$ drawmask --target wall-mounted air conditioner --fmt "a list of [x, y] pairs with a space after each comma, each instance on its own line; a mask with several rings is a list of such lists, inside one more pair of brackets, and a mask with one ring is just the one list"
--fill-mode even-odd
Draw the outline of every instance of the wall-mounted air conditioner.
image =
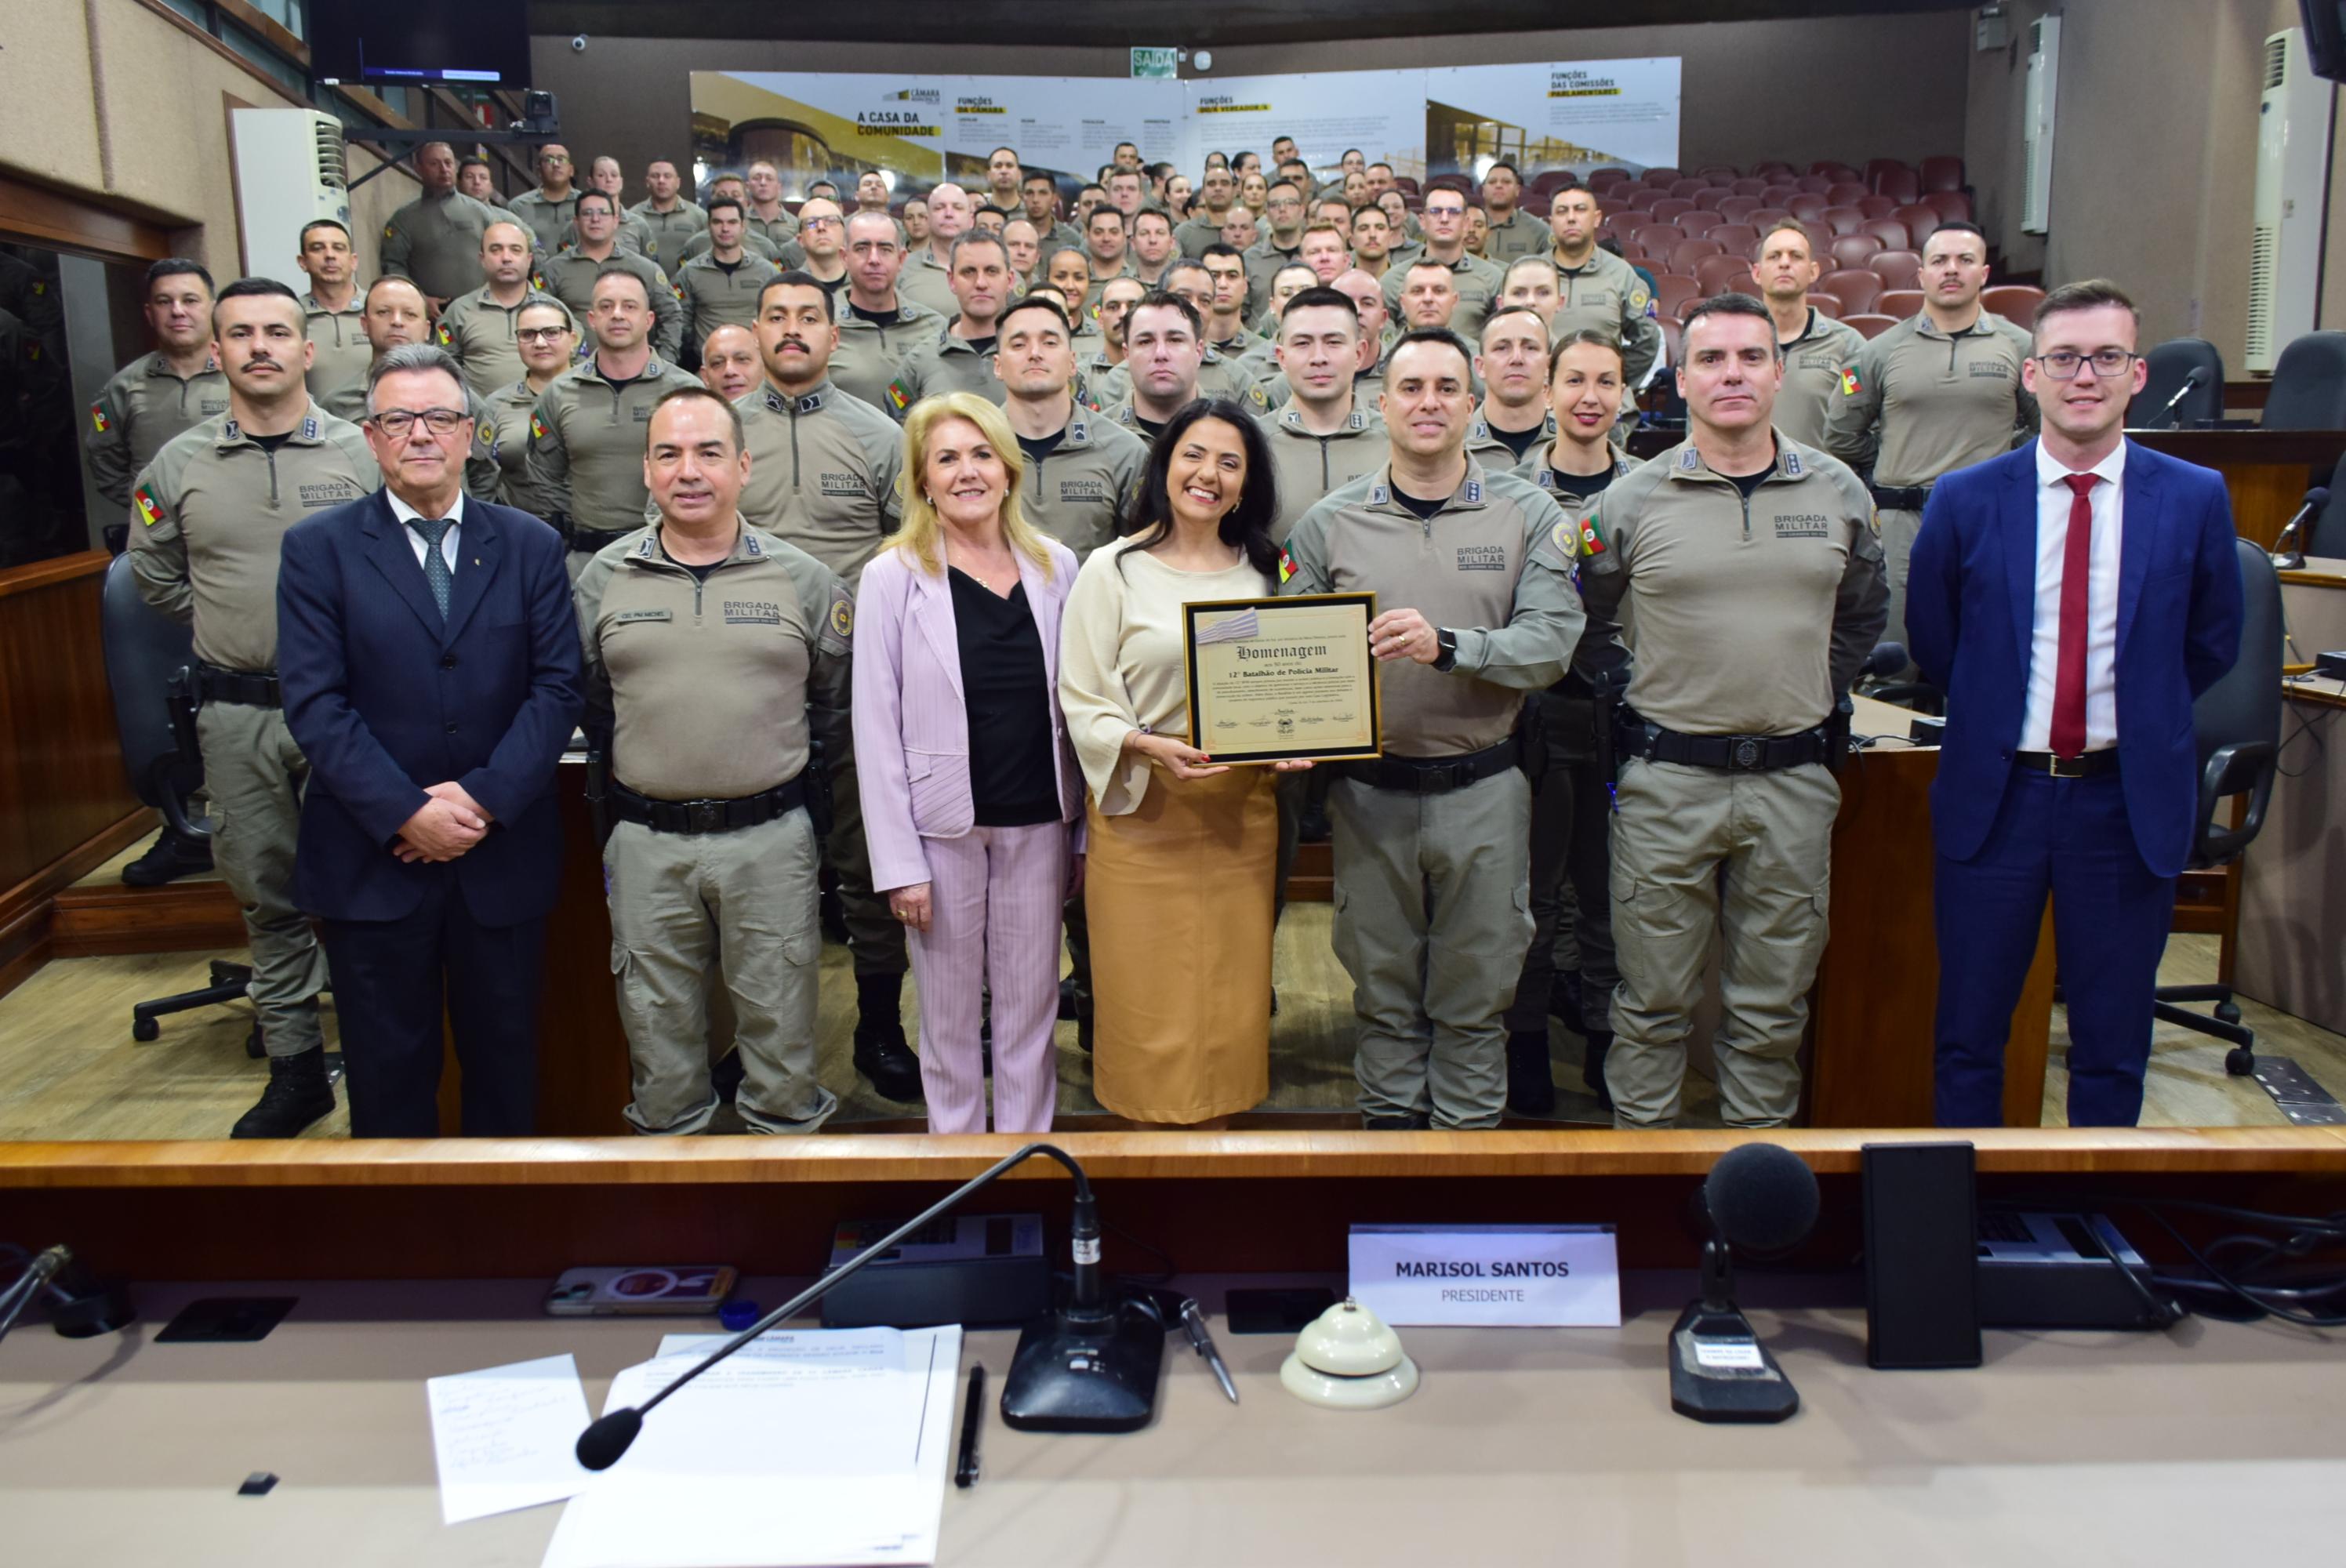
[[310, 281], [295, 264], [301, 229], [310, 222], [329, 218], [350, 227], [350, 200], [342, 125], [332, 117], [311, 110], [238, 108], [231, 115], [240, 238], [246, 275], [272, 277], [304, 293]]
[[2270, 372], [2286, 343], [2316, 326], [2320, 306], [2321, 261], [2335, 87], [2312, 74], [2303, 32], [2292, 29], [2270, 36], [2265, 44], [2255, 178], [2245, 363], [2250, 372]]
[[2024, 231], [2041, 235], [2048, 231], [2061, 19], [2055, 15], [2031, 23], [2024, 101], [2024, 128], [2025, 165], [2021, 227]]

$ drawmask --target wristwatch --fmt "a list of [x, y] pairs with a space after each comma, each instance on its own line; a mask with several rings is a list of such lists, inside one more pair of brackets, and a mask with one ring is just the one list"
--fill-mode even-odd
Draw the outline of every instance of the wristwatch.
[[1457, 637], [1454, 631], [1444, 628], [1436, 628], [1438, 653], [1432, 667], [1442, 672], [1451, 671], [1455, 666], [1457, 651]]

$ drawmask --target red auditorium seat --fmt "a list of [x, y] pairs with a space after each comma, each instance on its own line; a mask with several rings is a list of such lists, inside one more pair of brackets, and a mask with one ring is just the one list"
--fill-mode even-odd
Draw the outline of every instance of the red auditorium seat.
[[1686, 231], [1673, 225], [1655, 223], [1637, 227], [1631, 233], [1631, 244], [1645, 255], [1651, 257], [1666, 256], [1673, 246], [1688, 238]]
[[1658, 314], [1676, 318], [1685, 306], [1702, 297], [1698, 282], [1694, 278], [1666, 271], [1657, 276], [1655, 281], [1655, 299]]
[[1695, 226], [1682, 223], [1682, 219], [1695, 209], [1695, 205], [1688, 198], [1667, 197], [1655, 203], [1649, 209], [1655, 222], [1676, 224], [1692, 230]]
[[1884, 289], [1904, 290], [1916, 288], [1919, 277], [1920, 255], [1911, 249], [1890, 249], [1865, 259], [1865, 265], [1882, 279]]
[[1613, 166], [1606, 166], [1590, 170], [1586, 182], [1593, 187], [1602, 183], [1611, 183], [1626, 181], [1631, 178], [1627, 169]]
[[1658, 321], [1668, 362], [1674, 367], [1684, 363], [1682, 324], [1673, 316], [1664, 314]]
[[1658, 167], [1647, 169], [1642, 178], [1647, 183], [1669, 186], [1683, 177], [1684, 171], [1675, 168]]
[[1840, 300], [1834, 296], [1820, 292], [1810, 292], [1806, 297], [1807, 303], [1830, 318], [1838, 320], [1841, 312]]
[[1618, 187], [1603, 199], [1608, 202], [1617, 199], [1627, 209], [1635, 211], [1649, 211], [1658, 204], [1669, 199], [1657, 188], [1640, 186]]
[[1758, 198], [1766, 190], [1768, 181], [1756, 177], [1747, 177], [1734, 181], [1732, 185], [1733, 194], [1738, 197]]
[[1922, 162], [1919, 178], [1921, 188], [1924, 192], [1961, 191], [1965, 184], [1964, 161], [1956, 156], [1926, 157]]
[[2045, 297], [2044, 290], [2024, 285], [2002, 285], [1986, 288], [1982, 291], [1981, 300], [1985, 309], [2025, 328], [2030, 326], [2036, 308]]
[[1413, 177], [1395, 175], [1394, 181], [1396, 188], [1407, 194], [1420, 194], [1419, 181]]
[[1719, 165], [1708, 165], [1696, 170], [1698, 176], [1714, 184], [1731, 184], [1740, 174], [1739, 170], [1730, 166]]
[[1870, 219], [1889, 219], [1894, 212], [1898, 204], [1888, 197], [1877, 194], [1863, 197], [1853, 205]]
[[1892, 219], [1869, 219], [1857, 231], [1879, 239], [1885, 249], [1908, 249], [1911, 245], [1911, 238], [1904, 225]]
[[1760, 231], [1753, 225], [1742, 223], [1727, 223], [1713, 226], [1706, 231], [1705, 237], [1717, 241], [1728, 252], [1748, 256], [1757, 245]]
[[1748, 217], [1747, 221], [1763, 233], [1770, 227], [1783, 220], [1789, 214], [1782, 208], [1770, 207], [1756, 209]]
[[1870, 340], [1897, 323], [1897, 318], [1877, 313], [1862, 312], [1841, 317], [1843, 323], [1855, 329], [1865, 338]]
[[1892, 171], [1908, 168], [1901, 160], [1882, 158], [1877, 158], [1868, 160], [1862, 178], [1871, 189], [1880, 191], [1884, 178]]
[[1911, 244], [1918, 249], [1923, 240], [1942, 219], [1935, 208], [1920, 203], [1898, 208], [1891, 216], [1892, 219], [1904, 225], [1908, 230]]
[[1821, 220], [1832, 234], [1841, 235], [1859, 233], [1867, 220], [1860, 209], [1852, 206], [1828, 206], [1820, 216]]
[[1802, 194], [1796, 184], [1787, 182], [1772, 182], [1763, 189], [1761, 200], [1771, 207], [1781, 207], [1793, 197]]
[[1938, 213], [1943, 220], [1969, 220], [1973, 215], [1970, 199], [1965, 193], [1959, 191], [1936, 191], [1926, 193], [1923, 202]]
[[1796, 177], [1799, 171], [1790, 164], [1778, 159], [1755, 166], [1752, 172], [1755, 177], [1770, 179], [1779, 178], [1789, 180]]
[[1732, 290], [1749, 291], [1756, 288], [1748, 260], [1743, 254], [1724, 253], [1706, 258], [1695, 266], [1694, 276], [1705, 297]]
[[1828, 160], [1812, 163], [1809, 171], [1812, 174], [1823, 176], [1836, 182], [1862, 183], [1862, 178], [1858, 170], [1848, 164]]
[[1835, 182], [1825, 193], [1829, 201], [1836, 206], [1853, 206], [1872, 192], [1864, 184], [1854, 180]]
[[1926, 295], [1919, 289], [1886, 290], [1877, 296], [1873, 303], [1876, 311], [1902, 320], [1920, 312], [1923, 307]]
[[1821, 223], [1828, 204], [1821, 194], [1802, 192], [1790, 197], [1785, 204], [1788, 211], [1806, 222]]
[[1831, 294], [1841, 301], [1843, 315], [1869, 311], [1882, 290], [1882, 280], [1871, 270], [1861, 268], [1845, 268], [1826, 272], [1816, 285], [1817, 291]]
[[1841, 268], [1862, 268], [1870, 257], [1883, 248], [1878, 239], [1869, 233], [1834, 235], [1829, 242], [1827, 248], [1831, 265]]
[[1723, 220], [1732, 223], [1747, 222], [1751, 213], [1760, 209], [1761, 203], [1757, 196], [1735, 196], [1723, 199], [1716, 204]]
[[1711, 188], [1707, 180], [1698, 177], [1685, 177], [1671, 182], [1670, 192], [1671, 196], [1691, 199], [1698, 199]]
[[1876, 192], [1893, 202], [1911, 203], [1920, 199], [1921, 187], [1919, 177], [1913, 169], [1902, 165], [1886, 173], [1872, 184]]
[[1822, 197], [1830, 190], [1834, 181], [1828, 176], [1818, 173], [1811, 173], [1800, 177], [1795, 183], [1800, 191]]
[[1717, 241], [1707, 238], [1689, 238], [1671, 247], [1666, 259], [1672, 273], [1693, 278], [1698, 263], [1705, 259], [1724, 253], [1725, 248]]

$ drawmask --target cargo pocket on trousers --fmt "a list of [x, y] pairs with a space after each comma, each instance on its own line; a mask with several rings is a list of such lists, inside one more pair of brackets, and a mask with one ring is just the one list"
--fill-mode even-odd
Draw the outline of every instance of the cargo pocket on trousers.
[[1331, 944], [1336, 960], [1348, 974], [1357, 974], [1356, 945], [1352, 939], [1352, 923], [1349, 918], [1351, 896], [1347, 889], [1339, 881], [1332, 891]]

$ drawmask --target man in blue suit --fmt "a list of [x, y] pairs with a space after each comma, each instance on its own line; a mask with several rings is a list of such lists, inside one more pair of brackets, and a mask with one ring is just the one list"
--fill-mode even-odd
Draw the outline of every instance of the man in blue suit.
[[534, 515], [463, 495], [463, 461], [475, 435], [458, 366], [438, 348], [416, 344], [390, 351], [371, 368], [365, 432], [386, 480], [382, 492], [308, 520], [286, 535], [279, 583], [280, 663], [287, 724], [312, 766], [297, 844], [294, 901], [321, 919], [348, 1072], [352, 1129], [356, 1136], [434, 1136], [444, 1000], [462, 1073], [462, 1129], [467, 1135], [519, 1136], [535, 1128], [537, 1005], [546, 916], [557, 898], [562, 838], [554, 773], [582, 708], [581, 657], [560, 535]]
[[2096, 280], [2055, 290], [2040, 305], [2023, 382], [2043, 410], [2041, 440], [1942, 479], [1931, 494], [1912, 557], [1907, 623], [1912, 658], [1947, 697], [1947, 727], [1933, 795], [1940, 983], [1936, 1015], [1936, 1121], [1945, 1126], [2001, 1125], [2004, 1049], [2050, 893], [2070, 1032], [2068, 1114], [2071, 1125], [2133, 1125], [2138, 1118], [2151, 1037], [2155, 981], [2197, 815], [2198, 768], [2191, 704], [2235, 662], [2242, 626], [2242, 591], [2227, 493], [2218, 474], [2125, 441], [2124, 412], [2145, 381], [2136, 308], [2114, 284]]

